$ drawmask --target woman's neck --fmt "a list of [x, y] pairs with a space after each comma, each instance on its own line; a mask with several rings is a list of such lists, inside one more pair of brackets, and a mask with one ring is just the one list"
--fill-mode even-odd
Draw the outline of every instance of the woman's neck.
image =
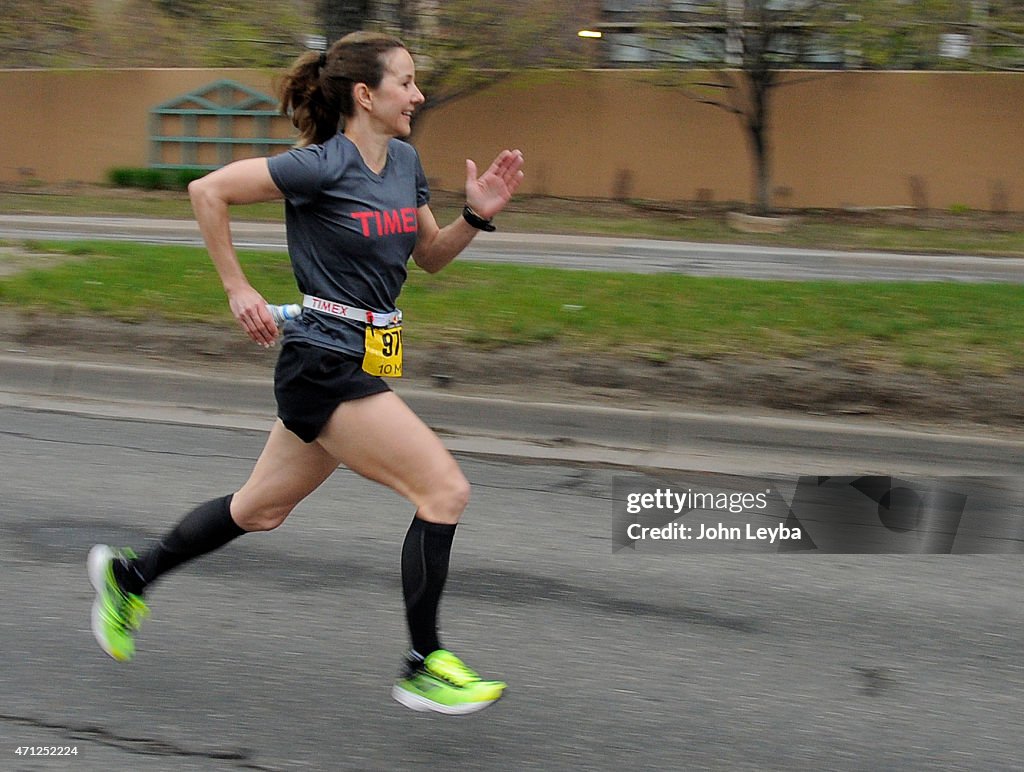
[[390, 137], [376, 132], [367, 130], [365, 126], [355, 125], [346, 127], [343, 133], [358, 149], [366, 166], [378, 175], [386, 165], [388, 148]]

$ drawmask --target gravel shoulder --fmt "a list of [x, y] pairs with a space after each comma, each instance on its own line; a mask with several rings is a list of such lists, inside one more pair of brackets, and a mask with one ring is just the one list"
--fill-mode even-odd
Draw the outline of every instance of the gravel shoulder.
[[[499, 397], [527, 401], [683, 410], [782, 412], [795, 415], [857, 416], [918, 425], [979, 425], [1008, 430], [1020, 429], [1024, 417], [1024, 373], [997, 377], [971, 376], [955, 379], [922, 372], [854, 369], [823, 352], [810, 359], [755, 359], [732, 357], [704, 360], [678, 358], [668, 362], [628, 361], [605, 355], [576, 355], [557, 346], [547, 345], [483, 351], [451, 346], [407, 348], [405, 381], [410, 385], [449, 391], [454, 394]], [[240, 331], [217, 326], [150, 321], [132, 324], [91, 317], [64, 318], [40, 315], [22, 315], [0, 308], [0, 351], [10, 354], [121, 365], [215, 372], [218, 376], [271, 377], [277, 353], [250, 344]]]

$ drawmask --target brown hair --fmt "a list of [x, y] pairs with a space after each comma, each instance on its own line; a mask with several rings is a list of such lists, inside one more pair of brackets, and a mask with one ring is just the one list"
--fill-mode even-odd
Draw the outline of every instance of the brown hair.
[[361, 82], [372, 88], [379, 87], [386, 70], [386, 54], [396, 48], [406, 48], [399, 39], [380, 33], [360, 31], [348, 34], [337, 41], [323, 54], [311, 51], [299, 56], [283, 77], [279, 86], [282, 114], [290, 117], [293, 124], [300, 132], [298, 146], [323, 143], [339, 131], [343, 119], [354, 114], [353, 86]]

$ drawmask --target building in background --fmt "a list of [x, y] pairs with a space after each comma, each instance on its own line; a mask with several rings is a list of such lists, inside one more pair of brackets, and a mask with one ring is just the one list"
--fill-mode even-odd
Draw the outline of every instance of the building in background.
[[961, 0], [949, 4], [941, 16], [923, 19], [915, 5], [901, 0], [880, 4], [857, 2], [812, 2], [808, 0], [602, 0], [599, 17], [589, 29], [599, 34], [600, 66], [619, 68], [681, 67], [685, 68], [740, 67], [744, 60], [747, 29], [773, 27], [773, 55], [783, 66], [804, 69], [1024, 69], [1024, 3], [1011, 0]]

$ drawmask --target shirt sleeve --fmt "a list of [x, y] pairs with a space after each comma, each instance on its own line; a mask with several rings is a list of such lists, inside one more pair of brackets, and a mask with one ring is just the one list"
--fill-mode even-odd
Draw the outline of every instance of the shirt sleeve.
[[323, 186], [323, 174], [324, 149], [322, 145], [311, 145], [300, 148], [296, 148], [268, 159], [268, 168], [273, 181], [288, 201], [295, 206], [303, 206], [316, 198]]
[[430, 199], [430, 193], [428, 181], [422, 166], [418, 152], [415, 155], [416, 183], [417, 208], [421, 207], [429, 203]]

